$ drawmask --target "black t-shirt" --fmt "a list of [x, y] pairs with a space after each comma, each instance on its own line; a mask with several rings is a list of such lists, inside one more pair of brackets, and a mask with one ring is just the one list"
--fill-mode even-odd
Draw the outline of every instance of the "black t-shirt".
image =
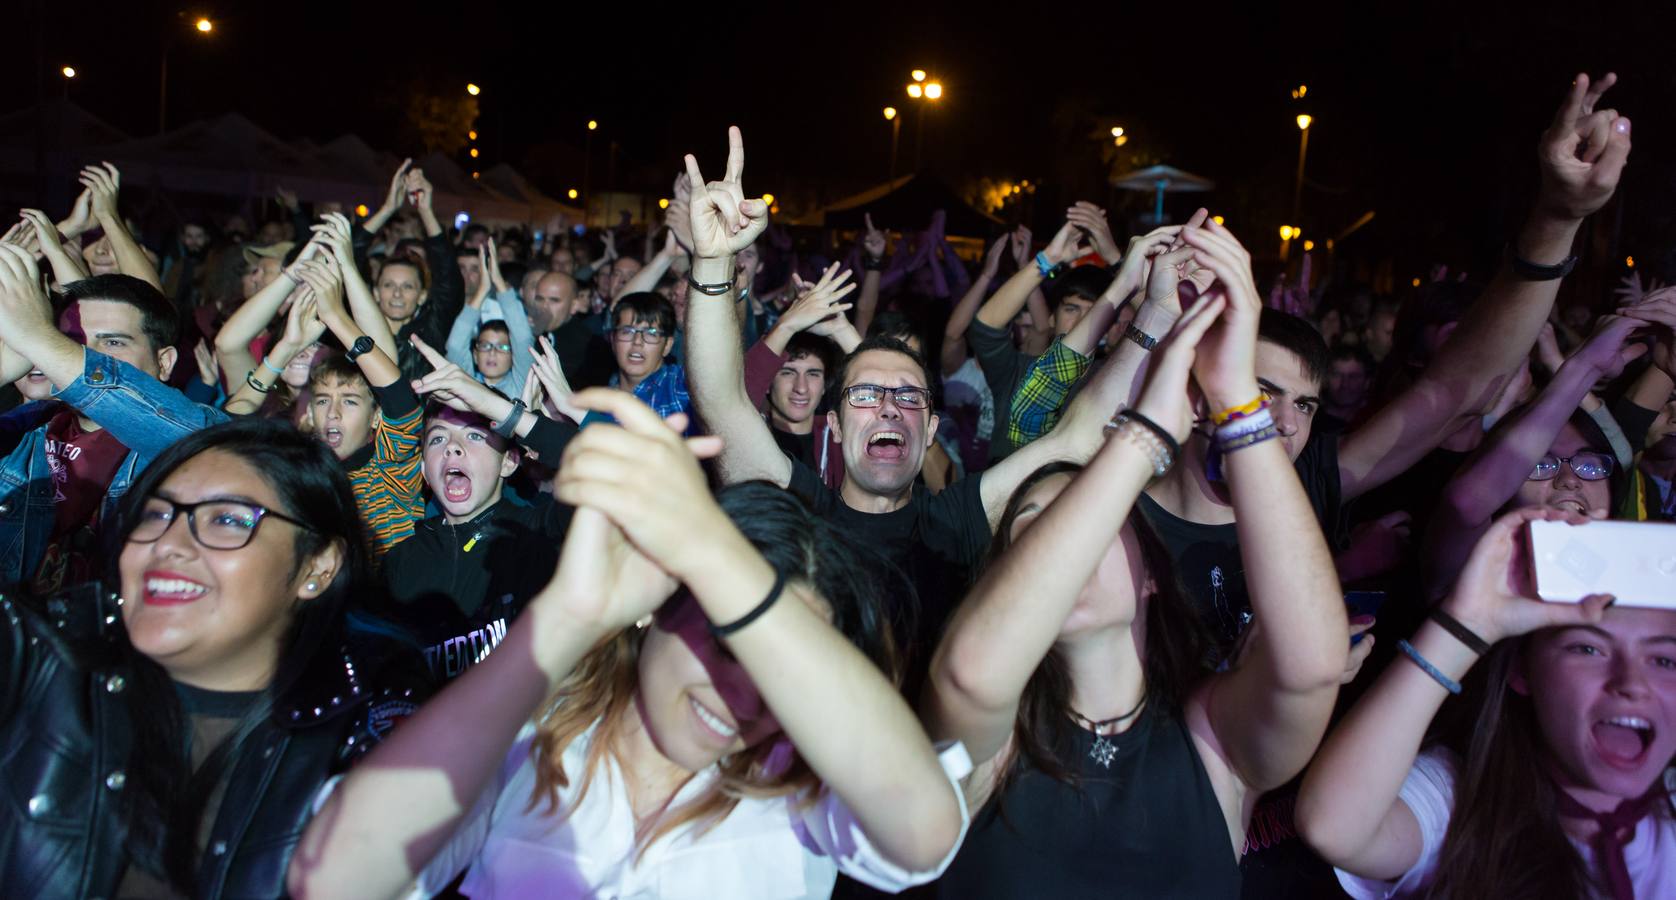
[[[1178, 579], [1189, 600], [1210, 625], [1225, 656], [1252, 615], [1235, 524], [1199, 524], [1175, 516], [1143, 493], [1137, 500], [1140, 509], [1170, 553]], [[1315, 431], [1294, 465], [1317, 519], [1328, 538], [1329, 548], [1339, 545], [1341, 489], [1338, 459], [1338, 434]]]
[[813, 450], [813, 432], [798, 434], [785, 431], [771, 425], [770, 430], [777, 445], [786, 456], [794, 461], [813, 465], [815, 461]]
[[842, 529], [899, 568], [911, 582], [916, 596], [899, 598], [915, 620], [911, 644], [905, 648], [909, 660], [907, 689], [916, 691], [947, 618], [965, 594], [989, 546], [991, 535], [980, 492], [980, 474], [959, 479], [937, 494], [931, 494], [923, 485], [915, 484], [910, 501], [899, 510], [886, 513], [869, 513], [852, 509], [806, 465], [794, 459], [789, 489]]

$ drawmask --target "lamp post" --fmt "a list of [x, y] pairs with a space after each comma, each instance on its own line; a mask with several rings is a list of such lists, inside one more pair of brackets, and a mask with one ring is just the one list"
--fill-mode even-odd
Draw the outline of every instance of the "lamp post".
[[894, 180], [897, 162], [898, 144], [901, 121], [896, 108], [888, 106], [883, 109], [884, 118], [891, 124], [891, 138], [889, 172], [888, 180]]
[[[594, 133], [599, 126], [597, 120], [590, 119], [586, 124], [584, 171], [582, 190], [584, 208], [583, 225], [587, 224], [587, 204], [591, 199], [590, 187], [591, 177], [591, 147]], [[578, 199], [574, 190], [569, 195], [570, 199]]]
[[1301, 203], [1301, 191], [1305, 168], [1309, 130], [1313, 118], [1307, 114], [1298, 114], [1295, 121], [1300, 131], [1300, 145], [1297, 170], [1292, 208], [1292, 222], [1301, 221], [1300, 215]]
[[[173, 38], [173, 30], [165, 34], [161, 55], [158, 121], [158, 133], [163, 134], [166, 129], [166, 119], [168, 76], [168, 57]], [[206, 17], [198, 17], [191, 26], [198, 35], [208, 35], [214, 31], [214, 23]], [[66, 72], [66, 78], [74, 77]], [[185, 14], [181, 12], [180, 17], [184, 18]]]
[[[944, 93], [944, 87], [936, 80], [928, 80], [925, 71], [916, 69], [911, 73], [912, 81], [906, 86], [907, 94], [911, 99], [932, 102], [940, 100]], [[922, 164], [923, 150], [923, 134], [928, 103], [921, 103], [916, 118], [916, 151], [915, 170], [918, 171]]]

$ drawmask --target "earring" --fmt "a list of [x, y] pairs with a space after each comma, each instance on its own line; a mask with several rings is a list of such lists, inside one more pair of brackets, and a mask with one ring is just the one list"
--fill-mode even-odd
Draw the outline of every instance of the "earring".
[[318, 583], [311, 580], [305, 584], [305, 591], [314, 592], [318, 590]]
[[647, 614], [637, 621], [635, 623], [635, 629], [643, 630], [651, 625], [654, 618], [652, 614]]

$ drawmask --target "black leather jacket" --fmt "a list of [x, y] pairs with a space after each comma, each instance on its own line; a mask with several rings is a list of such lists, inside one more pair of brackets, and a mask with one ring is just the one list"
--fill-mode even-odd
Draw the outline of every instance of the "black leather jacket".
[[[6, 597], [0, 600], [0, 894], [43, 899], [113, 897], [128, 863], [121, 801], [132, 738], [126, 691], [130, 675], [119, 666], [85, 669], [71, 646], [125, 641], [115, 596], [98, 590], [95, 595], [52, 599], [42, 612]], [[333, 678], [311, 678], [279, 703], [228, 770], [225, 789], [201, 857], [198, 898], [272, 898], [284, 896], [287, 864], [312, 814], [312, 803], [323, 784], [381, 738], [393, 722], [411, 713], [426, 688], [422, 680], [391, 686], [348, 651]], [[423, 674], [419, 666], [380, 666], [380, 674], [395, 669]]]

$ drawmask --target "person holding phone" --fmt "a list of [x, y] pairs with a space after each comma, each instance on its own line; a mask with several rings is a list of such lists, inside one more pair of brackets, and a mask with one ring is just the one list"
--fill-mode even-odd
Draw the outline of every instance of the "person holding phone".
[[[1414, 897], [1641, 898], [1669, 896], [1676, 879], [1676, 816], [1670, 792], [1676, 759], [1676, 611], [1613, 607], [1610, 595], [1589, 596], [1577, 604], [1539, 602], [1522, 545], [1527, 522], [1588, 520], [1575, 510], [1529, 507], [1501, 516], [1478, 541], [1448, 598], [1401, 648], [1406, 658], [1393, 663], [1326, 741], [1306, 776], [1295, 808], [1301, 833], [1337, 870], [1341, 886], [1356, 898]], [[1471, 672], [1467, 702], [1434, 724], [1436, 715]]]

